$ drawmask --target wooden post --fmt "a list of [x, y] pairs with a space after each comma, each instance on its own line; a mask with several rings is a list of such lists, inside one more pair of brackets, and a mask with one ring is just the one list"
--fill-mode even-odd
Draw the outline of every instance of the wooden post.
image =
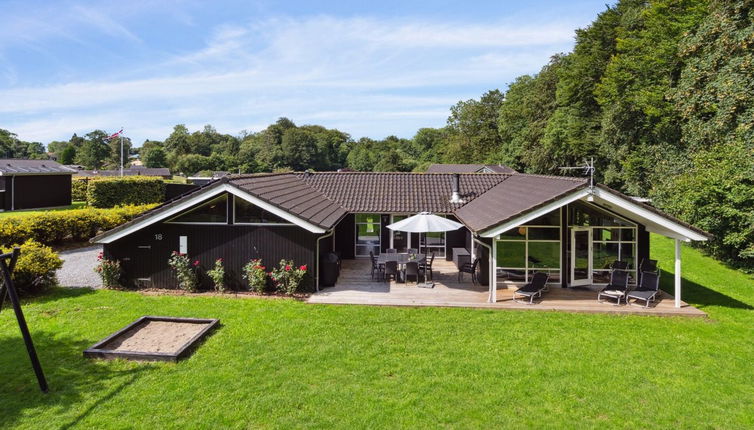
[[681, 246], [681, 242], [679, 239], [675, 239], [675, 262], [674, 285], [675, 307], [680, 309], [681, 305]]

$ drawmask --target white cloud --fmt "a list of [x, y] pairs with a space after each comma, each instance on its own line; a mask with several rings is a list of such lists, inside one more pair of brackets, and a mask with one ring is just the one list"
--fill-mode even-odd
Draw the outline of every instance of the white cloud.
[[[2, 127], [12, 129], [23, 139], [45, 140], [66, 138], [74, 131], [125, 126], [137, 143], [146, 138], [164, 138], [175, 123], [199, 124], [212, 123], [220, 130], [233, 133], [286, 116], [298, 122], [320, 122], [326, 126], [338, 126], [357, 136], [365, 134], [377, 137], [392, 134], [411, 135], [418, 127], [443, 125], [450, 106], [458, 100], [479, 96], [484, 90], [506, 86], [518, 74], [536, 72], [553, 53], [570, 49], [575, 24], [525, 25], [505, 23], [482, 25], [465, 23], [318, 16], [299, 19], [277, 18], [240, 25], [219, 25], [207, 36], [206, 45], [193, 51], [175, 54], [154, 65], [135, 66], [129, 79], [80, 80], [58, 85], [18, 87], [0, 90], [0, 111], [6, 120]], [[109, 31], [109, 35], [136, 41], [141, 39], [124, 27], [112, 26], [106, 18], [100, 31]], [[96, 21], [96, 15], [90, 14], [86, 22]]]

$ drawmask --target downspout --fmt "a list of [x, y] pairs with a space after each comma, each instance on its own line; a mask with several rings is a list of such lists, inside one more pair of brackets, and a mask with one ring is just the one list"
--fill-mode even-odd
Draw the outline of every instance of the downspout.
[[490, 258], [489, 270], [490, 272], [488, 282], [489, 282], [490, 292], [488, 299], [489, 303], [496, 303], [496, 273], [492, 246], [488, 245], [480, 240], [475, 235], [471, 237], [473, 241], [487, 248], [489, 252], [489, 260]]
[[320, 291], [319, 285], [320, 281], [319, 273], [320, 271], [320, 241], [325, 238], [334, 236], [334, 230], [330, 230], [329, 232], [319, 237], [316, 242], [316, 246], [315, 261], [316, 267], [315, 284], [316, 292]]

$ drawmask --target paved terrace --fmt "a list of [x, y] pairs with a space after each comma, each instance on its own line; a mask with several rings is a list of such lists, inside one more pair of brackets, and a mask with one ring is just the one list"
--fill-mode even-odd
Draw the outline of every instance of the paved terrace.
[[436, 259], [433, 268], [435, 288], [418, 288], [412, 281], [407, 284], [370, 279], [370, 263], [368, 259], [343, 260], [341, 273], [338, 283], [333, 287], [324, 288], [318, 293], [313, 294], [308, 300], [309, 303], [331, 304], [348, 304], [394, 306], [425, 306], [481, 308], [590, 313], [631, 314], [667, 316], [705, 317], [706, 313], [683, 302], [681, 308], [675, 308], [673, 297], [665, 292], [661, 292], [660, 298], [647, 309], [639, 305], [631, 306], [615, 306], [609, 303], [597, 303], [597, 291], [567, 289], [551, 286], [549, 291], [544, 293], [541, 300], [537, 299], [533, 305], [517, 303], [512, 300], [513, 288], [498, 288], [497, 303], [488, 303], [488, 290], [487, 286], [473, 285], [469, 274], [464, 274], [461, 283], [457, 281], [457, 270], [454, 263]]

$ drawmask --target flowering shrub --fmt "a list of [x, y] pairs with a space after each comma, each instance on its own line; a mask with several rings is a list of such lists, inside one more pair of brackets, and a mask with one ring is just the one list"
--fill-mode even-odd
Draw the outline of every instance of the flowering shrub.
[[197, 259], [193, 264], [187, 255], [174, 250], [167, 262], [176, 273], [179, 288], [188, 291], [193, 292], [198, 289], [198, 279], [196, 271], [200, 263]]
[[307, 271], [307, 266], [303, 265], [295, 267], [292, 261], [283, 259], [279, 262], [279, 267], [274, 269], [270, 272], [270, 276], [276, 287], [276, 290], [282, 293], [290, 295], [294, 294], [300, 286], [302, 280]]
[[222, 258], [218, 258], [215, 262], [213, 269], [207, 271], [207, 275], [212, 279], [215, 291], [220, 292], [226, 291], [225, 275], [225, 271]]
[[267, 282], [267, 275], [265, 266], [263, 266], [260, 259], [252, 259], [243, 266], [243, 279], [248, 281], [250, 290], [257, 292], [262, 292], [265, 290]]
[[121, 274], [121, 266], [119, 260], [111, 260], [104, 258], [103, 252], [100, 252], [97, 258], [98, 260], [98, 265], [93, 269], [101, 276], [103, 287], [108, 289], [118, 287]]
[[[20, 245], [14, 245], [20, 247], [21, 251], [14, 270], [12, 274], [14, 283], [20, 294], [35, 293], [41, 292], [57, 283], [56, 274], [57, 269], [61, 268], [63, 263], [56, 253], [49, 247], [32, 240], [28, 240]], [[0, 248], [0, 253], [5, 253], [12, 252], [13, 246]]]

